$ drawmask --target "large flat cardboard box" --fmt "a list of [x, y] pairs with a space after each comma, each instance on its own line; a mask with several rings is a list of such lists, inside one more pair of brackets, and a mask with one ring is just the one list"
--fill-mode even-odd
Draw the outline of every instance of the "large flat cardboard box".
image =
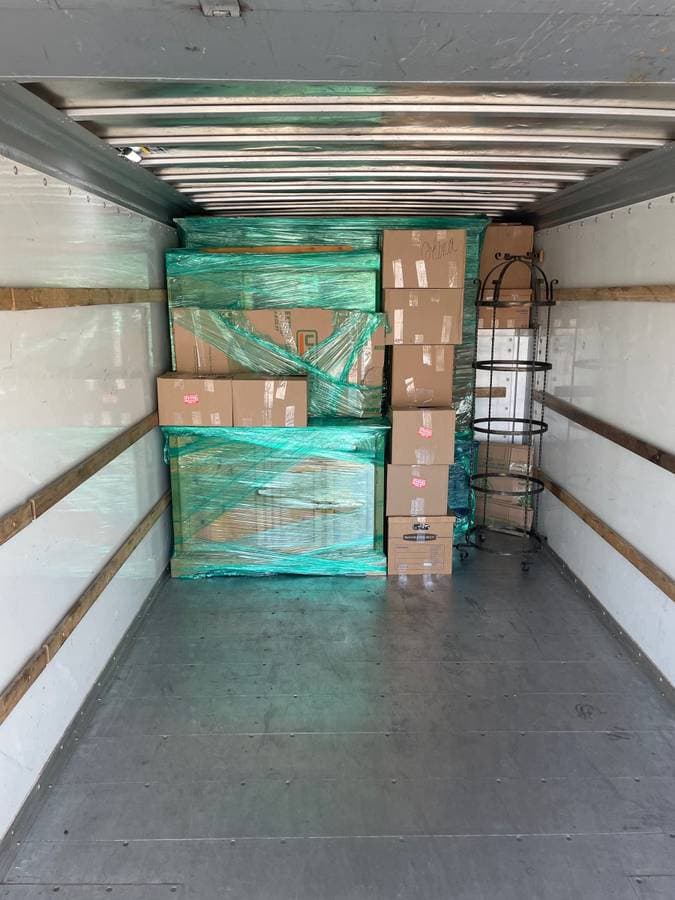
[[453, 394], [453, 381], [454, 347], [450, 345], [405, 345], [393, 347], [392, 352], [391, 381], [391, 406], [395, 408], [426, 407], [448, 407], [452, 404]]
[[[492, 328], [492, 323], [495, 318], [495, 329], [512, 328], [528, 328], [530, 324], [531, 302], [532, 290], [519, 290], [507, 289], [500, 292], [500, 301], [521, 301], [524, 305], [494, 308], [478, 306], [478, 328]], [[494, 292], [485, 292], [485, 300], [491, 300]]]
[[382, 244], [382, 288], [463, 288], [464, 282], [466, 247], [466, 231], [462, 229], [448, 230], [384, 230]]
[[449, 474], [447, 465], [390, 465], [387, 468], [386, 516], [446, 515], [448, 507], [448, 486]]
[[389, 320], [390, 330], [386, 336], [388, 344], [400, 345], [419, 344], [462, 344], [463, 297], [464, 291], [458, 288], [443, 289], [389, 289], [384, 291], [384, 308]]
[[[523, 491], [527, 489], [527, 482], [522, 478], [533, 471], [535, 453], [531, 453], [530, 464], [528, 469], [528, 446], [503, 443], [490, 443], [488, 457], [487, 442], [480, 442], [478, 452], [478, 471], [487, 471], [495, 473], [503, 473], [506, 477], [491, 478], [481, 484], [495, 490], [516, 491]], [[530, 528], [532, 524], [533, 512], [531, 505], [525, 514], [526, 496], [483, 495], [479, 491], [476, 495], [476, 520], [492, 527], [505, 527]]]
[[307, 423], [307, 380], [303, 377], [291, 377], [280, 379], [269, 377], [242, 374], [232, 379], [232, 417], [234, 426], [255, 427], [305, 427]]
[[232, 426], [232, 384], [229, 378], [211, 378], [171, 373], [167, 373], [157, 379], [159, 425], [169, 426]]
[[366, 418], [381, 416], [384, 360], [384, 315], [357, 311], [313, 308], [266, 309], [240, 311], [180, 308], [172, 310], [172, 326], [175, 367], [183, 371], [214, 374], [264, 373], [269, 376], [307, 375], [309, 379], [309, 415]]
[[390, 418], [392, 423], [390, 460], [393, 465], [448, 465], [454, 462], [455, 410], [447, 409], [390, 409]]
[[453, 531], [455, 519], [449, 516], [428, 517], [423, 516], [391, 517], [387, 519], [388, 531], [388, 575], [410, 575], [429, 574], [446, 575], [452, 572]]
[[[500, 263], [495, 254], [525, 255], [532, 252], [534, 241], [534, 227], [526, 225], [496, 224], [487, 226], [481, 251], [479, 275], [482, 282], [493, 267]], [[502, 283], [502, 288], [525, 289], [530, 289], [530, 273], [528, 268], [522, 264], [514, 263], [507, 271]], [[492, 275], [491, 280], [498, 274], [498, 270]]]

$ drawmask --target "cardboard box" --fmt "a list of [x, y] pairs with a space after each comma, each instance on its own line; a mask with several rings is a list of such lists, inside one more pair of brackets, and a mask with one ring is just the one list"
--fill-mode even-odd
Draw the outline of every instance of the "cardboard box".
[[232, 422], [233, 426], [256, 427], [305, 427], [307, 423], [307, 382], [305, 378], [291, 377], [280, 379], [267, 378], [254, 375], [241, 375], [232, 379]]
[[384, 309], [388, 316], [390, 329], [386, 336], [387, 343], [396, 345], [425, 344], [462, 344], [463, 289], [454, 288], [421, 290], [401, 289], [389, 289], [384, 291]]
[[394, 465], [388, 464], [387, 472], [386, 516], [429, 516], [446, 515], [448, 507], [448, 484], [449, 474], [447, 465]]
[[[487, 226], [481, 251], [479, 275], [481, 282], [486, 278], [491, 269], [499, 263], [496, 254], [524, 255], [532, 252], [534, 241], [534, 226], [520, 225], [496, 224]], [[530, 272], [526, 265], [515, 263], [507, 271], [502, 283], [502, 288], [527, 289], [531, 288], [530, 279]], [[498, 274], [498, 269], [493, 276]]]
[[463, 288], [466, 250], [466, 232], [461, 229], [449, 230], [384, 230], [382, 244], [382, 288]]
[[391, 382], [391, 404], [393, 408], [428, 407], [448, 407], [452, 404], [453, 394], [453, 377], [454, 349], [452, 345], [405, 345], [394, 347], [392, 351]]
[[231, 426], [233, 421], [232, 416], [232, 384], [228, 378], [209, 378], [172, 373], [168, 373], [157, 378], [159, 424], [167, 426]]
[[448, 465], [454, 462], [455, 414], [454, 409], [390, 409], [390, 418], [392, 423], [390, 460], [393, 465]]
[[[531, 302], [532, 290], [513, 290], [509, 289], [500, 291], [500, 301], [522, 301], [523, 305], [517, 306], [493, 308], [481, 306], [477, 307], [478, 313], [478, 328], [492, 328], [492, 322], [496, 315], [495, 329], [510, 328], [528, 328], [530, 324]], [[494, 294], [486, 292], [485, 299], [490, 300]]]
[[[243, 372], [280, 376], [310, 374], [309, 413], [316, 416], [372, 417], [381, 415], [382, 391], [362, 388], [382, 388], [384, 363], [384, 315], [356, 311], [313, 308], [267, 309], [241, 311], [180, 308], [172, 311], [172, 326], [176, 369], [187, 371], [236, 375]], [[354, 354], [355, 345], [361, 348]]]
[[533, 508], [526, 509], [523, 504], [518, 505], [512, 502], [508, 498], [496, 497], [490, 497], [484, 500], [478, 496], [476, 503], [476, 522], [495, 529], [503, 528], [520, 530], [532, 528], [533, 520]]
[[[515, 491], [526, 491], [527, 483], [522, 477], [532, 472], [534, 464], [534, 454], [531, 454], [530, 465], [528, 470], [528, 446], [490, 442], [489, 457], [487, 453], [487, 443], [481, 441], [478, 452], [478, 472], [487, 471], [497, 473], [504, 473], [507, 477], [492, 478], [481, 484], [496, 490]], [[483, 495], [479, 491], [476, 495], [476, 521], [496, 528], [501, 527], [531, 528], [533, 519], [532, 498], [530, 498], [530, 507], [525, 514], [526, 496]]]
[[452, 574], [453, 531], [455, 519], [449, 516], [428, 517], [424, 516], [392, 517], [387, 519], [388, 531], [388, 562], [387, 569], [389, 575]]

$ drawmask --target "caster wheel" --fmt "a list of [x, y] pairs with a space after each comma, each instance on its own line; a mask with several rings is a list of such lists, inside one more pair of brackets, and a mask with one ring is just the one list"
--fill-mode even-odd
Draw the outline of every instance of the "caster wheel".
[[530, 564], [527, 562], [523, 561], [522, 563], [521, 561], [521, 570], [524, 572], [529, 572], [530, 568]]
[[460, 560], [464, 561], [468, 559], [468, 552], [466, 551], [460, 551]]

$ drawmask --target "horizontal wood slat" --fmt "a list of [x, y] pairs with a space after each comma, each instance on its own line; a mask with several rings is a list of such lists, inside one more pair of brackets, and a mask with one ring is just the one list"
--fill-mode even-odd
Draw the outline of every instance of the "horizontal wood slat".
[[54, 657], [120, 569], [170, 504], [170, 492], [167, 491], [154, 505], [106, 563], [95, 578], [73, 604], [58, 624], [11, 682], [0, 694], [0, 723], [3, 722]]
[[675, 474], [675, 453], [664, 450], [649, 442], [645, 441], [582, 410], [566, 401], [547, 393], [535, 390], [533, 396], [535, 400], [572, 421], [634, 453], [662, 468]]
[[221, 254], [293, 254], [325, 252], [336, 252], [353, 251], [352, 245], [264, 245], [260, 246], [225, 247], [205, 248], [203, 252]]
[[30, 498], [0, 517], [0, 546], [40, 516], [123, 452], [134, 443], [158, 425], [158, 416], [156, 410], [114, 438], [105, 445], [94, 452], [83, 461], [67, 471], [39, 490]]
[[560, 302], [587, 301], [612, 302], [655, 302], [664, 303], [675, 302], [675, 284], [657, 284], [655, 285], [617, 286], [597, 287], [561, 288], [555, 289], [555, 299]]
[[655, 564], [566, 490], [551, 479], [545, 472], [538, 470], [537, 475], [551, 494], [558, 499], [609, 544], [668, 597], [675, 602], [675, 580]]
[[484, 398], [505, 398], [507, 393], [505, 386], [493, 386], [491, 390], [489, 387], [475, 387], [475, 396], [477, 399]]
[[67, 288], [51, 287], [29, 288], [0, 287], [0, 310], [9, 311], [20, 311], [87, 306], [144, 303], [154, 302], [167, 303], [167, 292], [162, 289], [79, 288]]

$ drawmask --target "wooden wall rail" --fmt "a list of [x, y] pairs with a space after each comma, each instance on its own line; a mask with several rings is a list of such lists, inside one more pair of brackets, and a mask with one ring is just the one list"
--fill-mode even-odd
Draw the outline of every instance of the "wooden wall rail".
[[675, 474], [675, 453], [664, 450], [598, 418], [549, 393], [544, 394], [540, 391], [535, 390], [532, 395], [536, 401], [544, 404], [546, 408], [551, 410], [609, 440], [664, 469]]
[[110, 462], [143, 436], [158, 425], [158, 415], [155, 411], [111, 440], [78, 464], [39, 490], [31, 497], [0, 517], [0, 546], [40, 516]]
[[170, 504], [170, 492], [167, 491], [154, 505], [105, 564], [98, 574], [74, 603], [46, 639], [41, 646], [26, 663], [21, 670], [0, 694], [0, 724], [3, 722], [57, 653], [120, 569]]
[[651, 302], [668, 303], [675, 302], [675, 284], [659, 284], [655, 285], [615, 286], [599, 287], [555, 288], [555, 300], [563, 302], [581, 301], [620, 302]]
[[675, 580], [651, 561], [643, 554], [562, 487], [553, 481], [545, 472], [538, 470], [537, 474], [551, 494], [556, 497], [594, 531], [598, 534], [667, 596], [675, 602]]
[[143, 303], [154, 302], [167, 303], [167, 292], [162, 289], [77, 288], [42, 287], [38, 288], [24, 288], [0, 287], [0, 311], [19, 311], [86, 306]]

